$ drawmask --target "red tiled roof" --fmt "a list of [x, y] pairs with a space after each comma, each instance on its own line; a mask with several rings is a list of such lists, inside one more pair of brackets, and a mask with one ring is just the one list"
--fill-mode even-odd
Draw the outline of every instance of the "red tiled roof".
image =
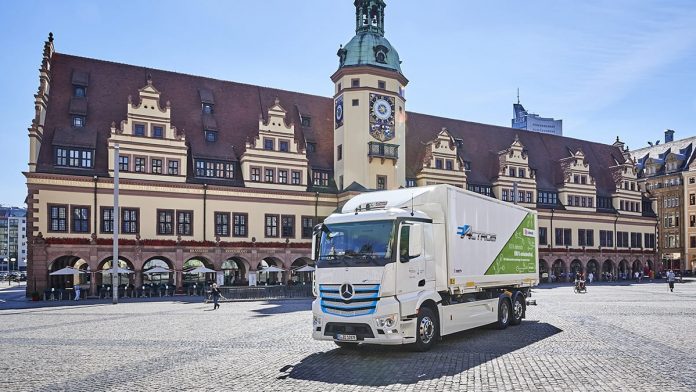
[[[267, 118], [267, 112], [277, 98], [288, 112], [287, 121], [295, 124], [295, 136], [304, 148], [304, 140], [316, 143], [316, 152], [307, 154], [312, 168], [333, 170], [333, 100], [329, 98], [257, 86], [55, 53], [51, 61], [51, 91], [38, 166], [39, 171], [54, 172], [52, 143], [57, 132], [63, 140], [67, 132], [55, 130], [71, 127], [70, 103], [72, 95], [72, 77], [74, 71], [89, 76], [86, 127], [79, 130], [89, 142], [96, 140], [95, 174], [107, 174], [107, 141], [112, 121], [119, 123], [126, 118], [128, 95], [137, 100], [139, 89], [146, 85], [148, 73], [152, 76], [153, 85], [161, 92], [161, 105], [171, 101], [172, 124], [185, 133], [191, 156], [231, 160], [237, 160], [245, 150], [245, 142], [258, 135], [258, 117]], [[590, 174], [595, 177], [599, 195], [608, 195], [615, 190], [611, 175], [606, 168], [624, 160], [620, 150], [613, 146], [569, 138], [408, 112], [406, 130], [406, 165], [407, 177], [414, 178], [421, 167], [425, 143], [436, 138], [442, 127], [446, 127], [454, 137], [463, 141], [460, 151], [461, 158], [472, 163], [468, 181], [483, 185], [492, 183], [498, 171], [497, 152], [509, 148], [516, 134], [528, 152], [530, 167], [537, 170], [538, 189], [555, 190], [562, 181], [559, 161], [578, 149], [584, 152], [590, 165]], [[214, 99], [214, 118], [218, 131], [218, 142], [210, 143], [205, 140], [200, 90], [210, 100]], [[300, 116], [311, 116], [311, 127], [301, 127]], [[85, 174], [83, 169], [75, 174]]]

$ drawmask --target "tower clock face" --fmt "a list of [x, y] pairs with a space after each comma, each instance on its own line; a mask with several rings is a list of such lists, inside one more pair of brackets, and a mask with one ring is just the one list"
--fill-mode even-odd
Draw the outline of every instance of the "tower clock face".
[[336, 129], [342, 126], [343, 124], [343, 96], [340, 96], [336, 99], [335, 104], [335, 127]]
[[395, 136], [395, 130], [394, 113], [395, 99], [392, 97], [370, 93], [370, 132], [371, 136], [380, 141], [387, 141], [393, 139]]

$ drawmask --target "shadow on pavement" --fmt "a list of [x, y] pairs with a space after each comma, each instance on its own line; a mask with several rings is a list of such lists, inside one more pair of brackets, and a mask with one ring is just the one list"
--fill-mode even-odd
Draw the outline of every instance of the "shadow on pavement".
[[272, 315], [283, 314], [305, 311], [311, 311], [311, 303], [312, 299], [288, 299], [286, 300], [267, 300], [261, 305], [274, 305], [272, 306], [253, 310], [254, 317], [267, 317]]
[[423, 380], [430, 380], [455, 375], [542, 340], [563, 331], [550, 324], [524, 320], [521, 326], [511, 327], [504, 331], [493, 330], [487, 327], [483, 327], [447, 336], [431, 351], [423, 353], [413, 352], [406, 346], [391, 346], [361, 345], [353, 349], [335, 349], [325, 352], [312, 354], [293, 366], [284, 366], [278, 379], [290, 378], [299, 380], [316, 381], [334, 384], [379, 387], [395, 384], [414, 384]]

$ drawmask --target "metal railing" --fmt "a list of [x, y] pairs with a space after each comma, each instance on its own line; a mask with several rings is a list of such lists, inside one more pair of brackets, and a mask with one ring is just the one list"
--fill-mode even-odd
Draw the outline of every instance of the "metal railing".
[[368, 156], [373, 157], [377, 157], [397, 159], [398, 157], [398, 145], [374, 142], [369, 142]]

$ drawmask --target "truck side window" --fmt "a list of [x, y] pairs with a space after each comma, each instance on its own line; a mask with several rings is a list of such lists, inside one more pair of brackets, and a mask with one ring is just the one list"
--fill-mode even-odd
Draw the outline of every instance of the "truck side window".
[[410, 229], [409, 231], [410, 225], [403, 225], [400, 230], [400, 235], [399, 254], [401, 262], [409, 262], [409, 235]]

